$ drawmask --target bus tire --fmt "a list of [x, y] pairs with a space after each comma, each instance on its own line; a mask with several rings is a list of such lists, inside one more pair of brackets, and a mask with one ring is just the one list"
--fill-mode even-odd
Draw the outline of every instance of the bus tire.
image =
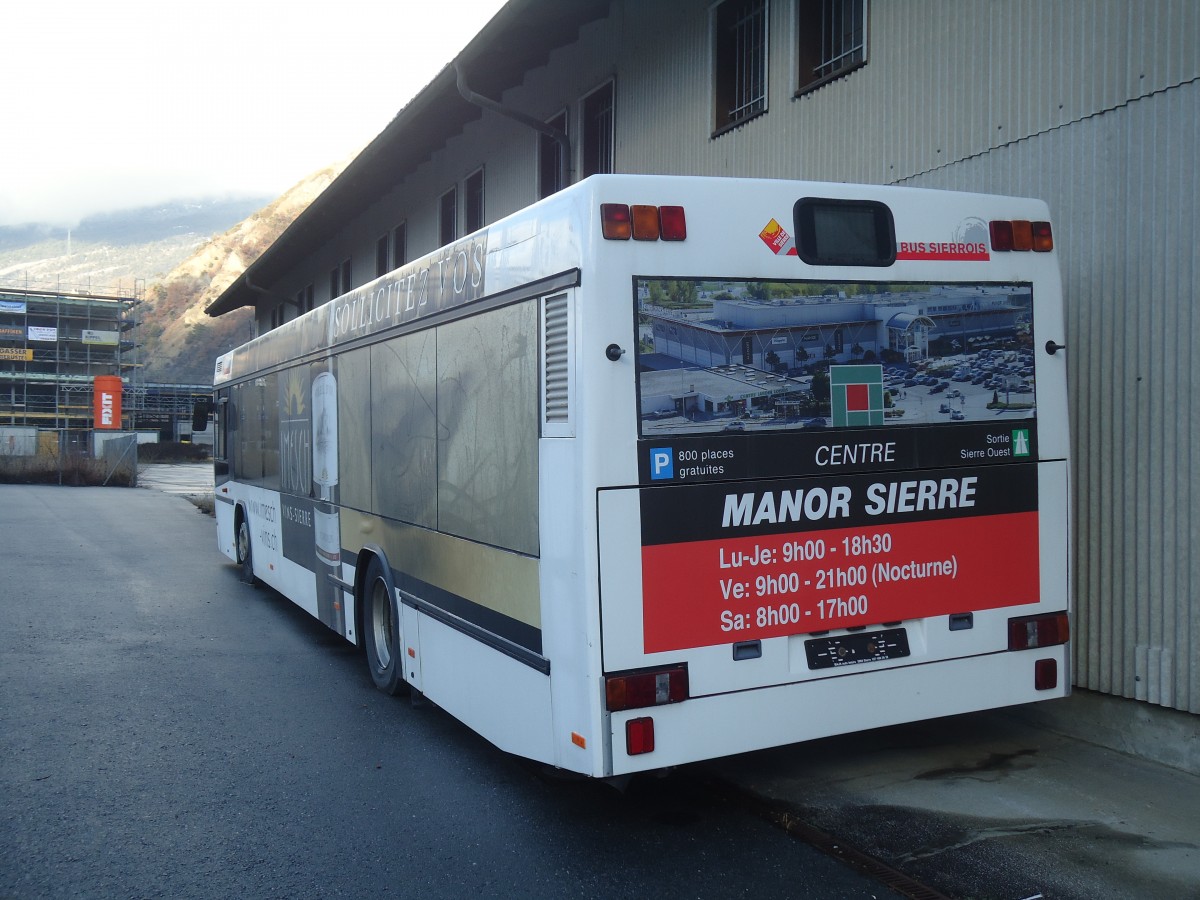
[[254, 575], [250, 527], [244, 513], [238, 516], [238, 522], [235, 537], [235, 552], [237, 564], [240, 568], [239, 580], [247, 584], [254, 584], [256, 580]]
[[376, 687], [387, 694], [394, 695], [400, 692], [404, 685], [398, 610], [394, 594], [385, 575], [383, 566], [377, 557], [372, 557], [367, 569], [364, 585], [363, 620], [363, 633], [369, 672]]

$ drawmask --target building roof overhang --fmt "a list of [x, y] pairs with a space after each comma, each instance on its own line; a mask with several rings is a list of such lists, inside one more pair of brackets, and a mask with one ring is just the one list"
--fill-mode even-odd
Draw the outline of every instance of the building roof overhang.
[[213, 318], [245, 306], [252, 306], [263, 292], [260, 286], [274, 283], [338, 231], [346, 220], [364, 209], [426, 161], [471, 122], [483, 116], [482, 109], [464, 99], [458, 91], [456, 67], [462, 70], [471, 89], [496, 99], [523, 80], [527, 72], [546, 64], [553, 50], [576, 41], [583, 26], [607, 15], [612, 0], [510, 0], [440, 73], [405, 106], [383, 130], [244, 273], [204, 310]]

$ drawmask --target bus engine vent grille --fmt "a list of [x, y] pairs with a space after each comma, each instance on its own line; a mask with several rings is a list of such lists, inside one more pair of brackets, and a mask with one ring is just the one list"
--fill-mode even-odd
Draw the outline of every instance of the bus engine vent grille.
[[569, 306], [567, 293], [546, 298], [544, 308], [544, 423], [549, 426], [568, 426], [570, 422], [571, 374], [569, 351]]

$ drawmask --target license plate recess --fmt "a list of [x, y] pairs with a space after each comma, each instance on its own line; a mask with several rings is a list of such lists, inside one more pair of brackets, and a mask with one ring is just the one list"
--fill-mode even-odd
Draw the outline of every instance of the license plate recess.
[[903, 628], [881, 630], [810, 639], [804, 642], [809, 669], [834, 668], [906, 657], [910, 655], [906, 632]]

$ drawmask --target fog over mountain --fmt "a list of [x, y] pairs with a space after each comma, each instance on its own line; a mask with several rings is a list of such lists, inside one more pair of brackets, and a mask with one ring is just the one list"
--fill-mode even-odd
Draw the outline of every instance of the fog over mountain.
[[0, 287], [143, 297], [144, 302], [134, 306], [136, 355], [146, 382], [210, 384], [215, 356], [251, 338], [250, 310], [240, 310], [213, 320], [204, 311], [282, 232], [342, 170], [344, 163], [314, 173], [277, 198], [247, 197], [181, 201], [90, 216], [72, 230], [38, 223], [0, 227]]
[[215, 199], [179, 200], [153, 206], [119, 210], [89, 216], [73, 228], [37, 223], [0, 227], [0, 253], [22, 250], [43, 242], [65, 241], [70, 237], [72, 243], [124, 246], [151, 243], [178, 237], [194, 236], [202, 239], [224, 230], [267, 204], [272, 198], [265, 196], [244, 196]]

